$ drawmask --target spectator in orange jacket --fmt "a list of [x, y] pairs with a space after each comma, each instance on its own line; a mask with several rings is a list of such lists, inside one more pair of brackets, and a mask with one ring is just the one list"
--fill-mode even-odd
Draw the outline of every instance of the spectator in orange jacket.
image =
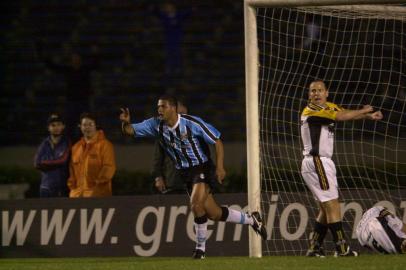
[[88, 113], [83, 113], [80, 118], [80, 128], [83, 136], [72, 148], [72, 154], [70, 164], [70, 176], [68, 180], [68, 186], [70, 191], [69, 197], [73, 198], [82, 197], [104, 197], [112, 195], [112, 179], [116, 169], [114, 151], [112, 143], [106, 138], [102, 130], [98, 130], [95, 115]]

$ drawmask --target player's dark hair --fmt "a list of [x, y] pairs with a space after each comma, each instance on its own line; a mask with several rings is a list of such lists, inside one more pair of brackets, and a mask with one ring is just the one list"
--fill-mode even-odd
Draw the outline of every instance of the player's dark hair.
[[309, 86], [313, 83], [314, 83], [318, 82], [323, 83], [327, 90], [329, 89], [328, 85], [327, 85], [326, 81], [325, 81], [321, 79], [317, 78], [313, 80], [308, 84]]
[[168, 101], [171, 106], [175, 106], [177, 109], [178, 103], [178, 102], [177, 98], [173, 96], [168, 94], [164, 94], [159, 97], [160, 100], [164, 100]]

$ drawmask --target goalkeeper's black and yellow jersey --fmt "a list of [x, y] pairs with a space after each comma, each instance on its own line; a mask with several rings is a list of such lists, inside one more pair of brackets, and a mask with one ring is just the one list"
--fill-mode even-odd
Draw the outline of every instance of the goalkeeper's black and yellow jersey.
[[341, 111], [344, 109], [333, 103], [328, 102], [322, 106], [311, 103], [304, 109], [301, 115], [301, 135], [304, 147], [303, 154], [305, 156], [318, 156], [331, 158], [333, 153], [334, 139], [334, 126], [337, 112]]

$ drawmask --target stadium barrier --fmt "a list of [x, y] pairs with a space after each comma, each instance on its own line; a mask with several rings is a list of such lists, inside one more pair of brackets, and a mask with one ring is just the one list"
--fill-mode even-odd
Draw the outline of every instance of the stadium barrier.
[[[155, 195], [151, 196], [117, 197], [86, 199], [70, 199], [64, 198], [44, 199], [8, 200], [0, 201], [1, 246], [0, 257], [53, 257], [116, 256], [190, 256], [194, 247], [193, 217], [188, 206], [188, 197], [184, 195]], [[307, 193], [293, 194], [296, 200], [287, 205], [278, 204], [279, 198], [292, 198], [292, 193], [265, 194], [271, 198], [271, 203], [264, 209], [269, 237], [267, 243], [273, 250], [284, 245], [294, 248], [306, 246], [311, 228], [309, 222], [315, 213], [310, 213], [303, 202], [311, 195]], [[208, 227], [209, 235], [207, 250], [207, 256], [248, 256], [248, 226], [211, 222]], [[356, 190], [360, 201], [346, 201], [341, 205], [347, 216], [355, 221], [349, 224], [355, 224], [369, 205], [363, 205], [362, 197], [369, 191]], [[217, 194], [216, 198], [222, 204], [245, 210], [247, 203], [246, 194]], [[392, 211], [403, 214], [402, 219], [406, 222], [406, 201], [388, 202], [383, 199], [376, 202], [387, 207]], [[346, 229], [353, 245], [358, 245], [351, 228]], [[400, 193], [405, 199], [406, 189]]]

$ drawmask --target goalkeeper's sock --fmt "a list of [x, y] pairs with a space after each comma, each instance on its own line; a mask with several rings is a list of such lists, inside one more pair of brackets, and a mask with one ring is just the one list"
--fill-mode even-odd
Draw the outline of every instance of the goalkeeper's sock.
[[328, 226], [333, 236], [333, 238], [338, 254], [343, 254], [347, 251], [348, 245], [345, 239], [344, 232], [342, 228], [342, 221], [328, 224]]
[[328, 229], [328, 226], [317, 221], [316, 220], [314, 227], [313, 235], [311, 240], [310, 243], [310, 250], [314, 250], [319, 249], [322, 245], [326, 234]]
[[207, 236], [207, 223], [208, 219], [206, 215], [203, 216], [194, 218], [194, 223], [196, 234], [196, 249], [201, 249], [199, 250], [205, 251], [205, 247]]
[[222, 211], [222, 215], [220, 220], [223, 221], [233, 223], [243, 224], [247, 224], [251, 225], [253, 224], [253, 220], [251, 216], [249, 214], [229, 208], [225, 207], [221, 207]]

